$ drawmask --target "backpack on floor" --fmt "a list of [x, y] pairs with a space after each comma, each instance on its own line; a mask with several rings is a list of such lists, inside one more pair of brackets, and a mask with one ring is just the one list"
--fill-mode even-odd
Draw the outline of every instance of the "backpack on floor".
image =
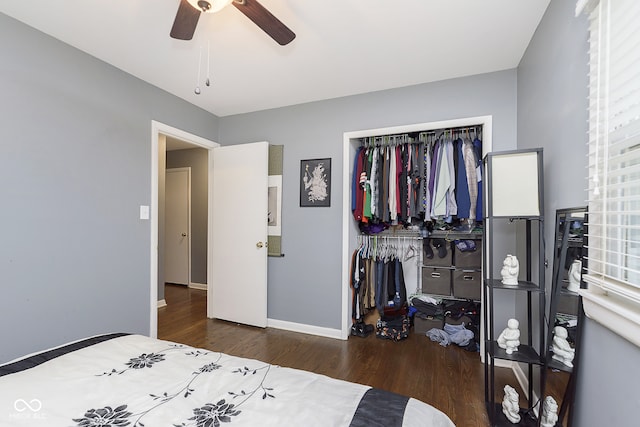
[[406, 315], [402, 315], [398, 316], [392, 317], [383, 316], [377, 321], [376, 328], [376, 338], [387, 339], [395, 341], [399, 341], [405, 339], [409, 336], [410, 326], [410, 318]]

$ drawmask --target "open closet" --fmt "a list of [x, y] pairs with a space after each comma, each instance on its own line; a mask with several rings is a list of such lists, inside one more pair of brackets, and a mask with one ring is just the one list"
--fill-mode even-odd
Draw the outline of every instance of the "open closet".
[[[345, 133], [344, 139], [343, 192], [343, 278], [343, 324], [349, 336], [351, 325], [361, 321], [372, 326], [385, 312], [408, 309], [412, 298], [429, 296], [438, 304], [455, 304], [461, 302], [473, 302], [478, 309], [481, 305], [482, 170], [479, 166], [484, 155], [491, 150], [491, 116], [471, 118]], [[435, 318], [434, 327], [443, 327], [445, 311]]]

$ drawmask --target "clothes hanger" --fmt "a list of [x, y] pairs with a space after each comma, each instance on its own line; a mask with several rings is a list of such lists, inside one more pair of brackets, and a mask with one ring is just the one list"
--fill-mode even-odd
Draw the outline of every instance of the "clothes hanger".
[[405, 260], [408, 260], [418, 255], [417, 249], [414, 244], [415, 238], [411, 238], [407, 251], [406, 255]]
[[407, 256], [407, 249], [408, 249], [406, 240], [406, 236], [403, 236], [402, 239], [402, 243], [400, 246], [400, 252], [399, 256], [402, 261], [405, 261]]
[[370, 240], [369, 236], [366, 236], [364, 243], [363, 252], [363, 258], [368, 259], [369, 259], [369, 252]]

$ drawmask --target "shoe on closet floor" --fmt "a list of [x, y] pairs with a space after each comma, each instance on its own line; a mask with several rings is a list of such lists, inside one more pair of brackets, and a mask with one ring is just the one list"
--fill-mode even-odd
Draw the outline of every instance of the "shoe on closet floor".
[[360, 337], [365, 338], [372, 333], [374, 329], [373, 325], [369, 325], [362, 322], [358, 322], [358, 323], [353, 324], [351, 328], [351, 335], [352, 335]]

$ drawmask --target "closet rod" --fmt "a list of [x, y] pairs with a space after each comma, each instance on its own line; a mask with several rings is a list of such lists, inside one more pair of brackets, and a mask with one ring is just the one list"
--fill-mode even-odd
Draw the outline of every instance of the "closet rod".
[[473, 131], [479, 133], [482, 131], [482, 127], [483, 126], [479, 125], [478, 126], [460, 127], [450, 128], [440, 129], [432, 132], [435, 133], [433, 134], [440, 132], [440, 133], [447, 132], [451, 133], [469, 131]]
[[405, 142], [409, 143], [414, 143], [419, 141], [415, 138], [410, 135], [435, 135], [439, 133], [446, 132], [456, 132], [474, 130], [472, 131], [481, 132], [482, 130], [482, 125], [472, 125], [470, 126], [466, 126], [436, 129], [414, 132], [398, 134], [382, 135], [361, 138], [361, 142], [365, 143], [368, 142], [387, 139], [391, 142], [390, 139], [396, 139], [411, 140]]
[[358, 236], [367, 237], [374, 237], [397, 238], [407, 238], [422, 239], [422, 237], [418, 232], [410, 230], [399, 230], [389, 233], [385, 233], [383, 232], [375, 234], [361, 234]]
[[385, 235], [381, 235], [377, 234], [379, 235], [361, 235], [361, 237], [366, 238], [380, 238], [381, 240], [392, 239], [401, 239], [405, 240], [409, 239], [414, 240], [422, 240], [422, 237], [418, 236], [401, 236]]

